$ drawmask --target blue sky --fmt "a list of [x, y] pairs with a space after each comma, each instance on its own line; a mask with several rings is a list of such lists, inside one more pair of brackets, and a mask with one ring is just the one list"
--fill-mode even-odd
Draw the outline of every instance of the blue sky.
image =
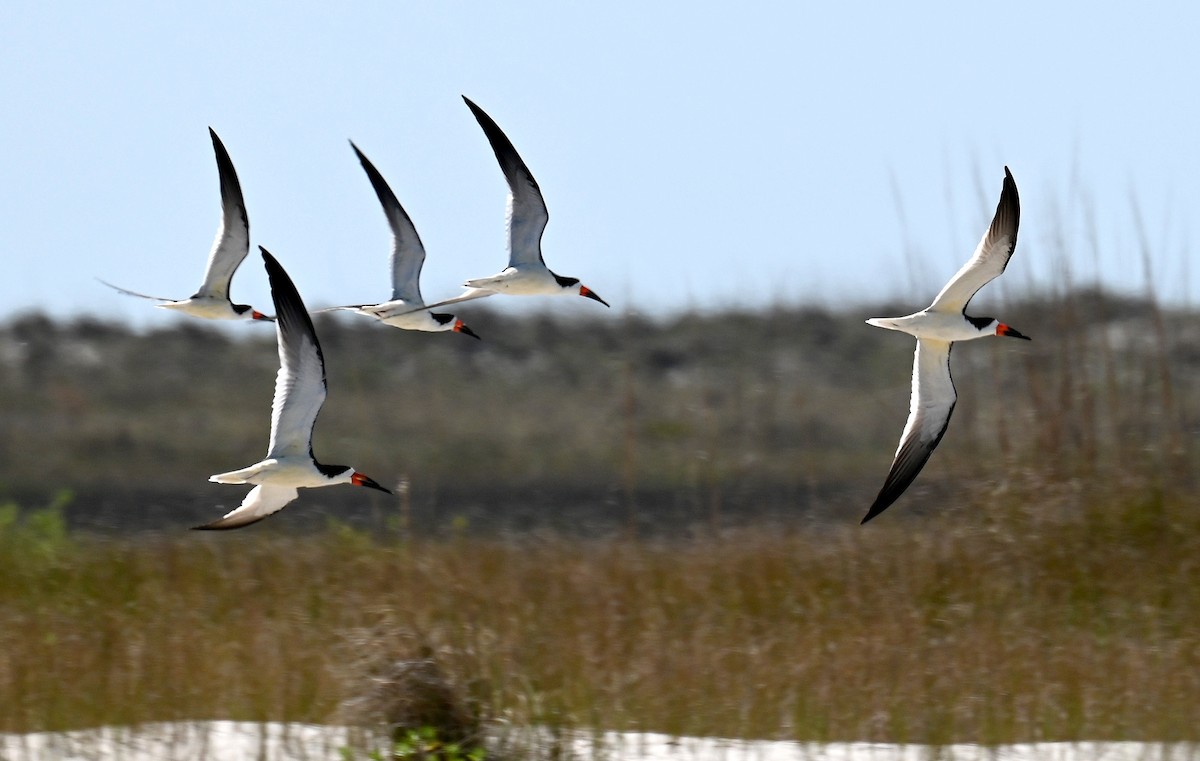
[[[553, 270], [582, 279], [621, 312], [896, 299], [923, 307], [970, 253], [992, 212], [1007, 163], [1024, 202], [1020, 243], [1009, 270], [980, 300], [1073, 280], [1138, 291], [1146, 286], [1137, 216], [1152, 255], [1151, 270], [1160, 296], [1186, 301], [1199, 291], [1200, 268], [1187, 266], [1200, 200], [1195, 30], [1200, 28], [1200, 6], [1190, 4], [907, 3], [881, 9], [872, 3], [419, 2], [415, 3], [18, 3], [0, 6], [0, 178], [0, 246], [9, 274], [0, 280], [0, 316], [36, 308], [57, 316], [91, 313], [147, 325], [179, 319], [103, 288], [94, 276], [145, 292], [185, 298], [197, 287], [219, 217], [217, 178], [207, 126], [220, 134], [240, 174], [255, 243], [269, 248], [289, 270], [310, 307], [386, 298], [389, 233], [373, 193], [346, 140], [353, 139], [386, 177], [413, 219], [429, 250], [422, 285], [427, 300], [454, 295], [463, 279], [495, 273], [504, 265], [504, 182], [487, 143], [459, 95], [469, 95], [504, 128], [542, 186], [551, 214], [543, 251]], [[234, 300], [270, 307], [262, 263], [252, 254], [234, 281]], [[586, 299], [536, 303], [578, 315], [603, 308]]]

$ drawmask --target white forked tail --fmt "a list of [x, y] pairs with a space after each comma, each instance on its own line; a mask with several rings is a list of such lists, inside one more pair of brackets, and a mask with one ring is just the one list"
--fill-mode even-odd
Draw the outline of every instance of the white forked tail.
[[903, 326], [905, 322], [905, 318], [868, 318], [865, 322], [870, 325], [881, 328], [901, 331], [904, 332], [911, 332]]
[[251, 478], [257, 474], [262, 468], [262, 462], [251, 466], [237, 470], [210, 476], [209, 481], [224, 484], [240, 484], [249, 483]]

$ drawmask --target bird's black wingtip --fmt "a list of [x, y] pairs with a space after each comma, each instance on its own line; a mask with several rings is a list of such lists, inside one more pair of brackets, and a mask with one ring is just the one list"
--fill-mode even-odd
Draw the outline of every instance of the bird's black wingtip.
[[241, 528], [250, 525], [257, 521], [253, 521], [249, 523], [242, 523], [231, 525], [226, 525], [206, 524], [198, 526], [194, 526], [191, 530], [200, 531], [226, 531]]
[[[260, 245], [260, 250], [271, 288], [277, 319], [284, 308], [283, 304], [287, 300], [282, 294], [286, 287], [282, 284], [287, 283], [293, 292], [295, 288], [285, 270], [275, 257], [264, 247]], [[299, 299], [298, 292], [294, 298]]]
[[859, 525], [863, 525], [872, 520], [884, 511], [894, 503], [895, 497], [888, 499], [884, 499], [882, 493], [871, 506], [867, 513], [861, 521]]
[[1005, 177], [1003, 183], [1003, 189], [1006, 193], [1011, 190], [1012, 193], [1016, 194], [1016, 186], [1014, 177], [1007, 166], [1005, 166]]
[[223, 142], [213, 128], [210, 126], [208, 129], [214, 149], [217, 153], [220, 160], [224, 162], [232, 163], [227, 150], [224, 145]]
[[461, 95], [462, 99], [476, 117], [478, 119], [480, 114], [483, 114], [486, 118], [486, 114], [481, 107], [465, 95]]

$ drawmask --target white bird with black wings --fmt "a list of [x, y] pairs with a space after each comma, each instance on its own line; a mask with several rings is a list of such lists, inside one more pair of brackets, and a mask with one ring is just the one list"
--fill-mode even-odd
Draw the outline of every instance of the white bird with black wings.
[[309, 488], [348, 483], [391, 493], [372, 479], [348, 466], [319, 463], [313, 456], [311, 440], [314, 424], [327, 395], [324, 359], [311, 319], [294, 285], [282, 267], [265, 249], [261, 249], [270, 284], [277, 317], [277, 336], [280, 367], [276, 378], [268, 453], [265, 459], [247, 468], [211, 476], [210, 481], [226, 484], [255, 484], [240, 506], [217, 520], [195, 528], [202, 529], [231, 529], [246, 526], [279, 511], [298, 497], [298, 488]]
[[468, 290], [456, 297], [433, 304], [430, 308], [486, 297], [499, 293], [514, 295], [579, 295], [610, 306], [577, 278], [558, 275], [547, 267], [542, 257], [541, 239], [548, 222], [548, 211], [538, 184], [510, 141], [491, 118], [469, 99], [462, 97], [474, 115], [488, 139], [509, 187], [507, 209], [509, 262], [505, 269], [494, 275], [469, 280], [464, 283]]
[[352, 141], [352, 147], [369, 179], [382, 206], [392, 232], [393, 241], [391, 258], [392, 282], [391, 300], [377, 304], [361, 304], [331, 307], [319, 310], [318, 313], [339, 310], [347, 310], [373, 317], [390, 326], [402, 329], [432, 332], [452, 331], [479, 338], [463, 321], [452, 314], [433, 312], [425, 308], [420, 289], [419, 279], [426, 255], [425, 249], [412, 221], [381, 174]]
[[992, 222], [970, 259], [943, 288], [930, 306], [920, 312], [897, 318], [872, 318], [865, 322], [875, 326], [909, 333], [917, 338], [912, 380], [910, 411], [897, 451], [884, 484], [862, 522], [866, 523], [895, 502], [915, 479], [944, 435], [957, 399], [949, 365], [952, 342], [976, 339], [994, 335], [1030, 340], [1025, 335], [991, 317], [973, 317], [965, 314], [965, 309], [976, 292], [1004, 271], [1016, 245], [1020, 213], [1018, 190], [1006, 166], [1002, 193]]
[[249, 234], [248, 217], [239, 180], [229, 155], [216, 133], [209, 128], [218, 167], [222, 202], [222, 220], [208, 258], [203, 282], [197, 292], [187, 299], [174, 299], [152, 296], [122, 288], [102, 280], [99, 281], [123, 294], [163, 302], [156, 306], [181, 312], [204, 319], [243, 320], [248, 319], [270, 321], [274, 319], [246, 305], [232, 303], [228, 295], [232, 278], [249, 251]]

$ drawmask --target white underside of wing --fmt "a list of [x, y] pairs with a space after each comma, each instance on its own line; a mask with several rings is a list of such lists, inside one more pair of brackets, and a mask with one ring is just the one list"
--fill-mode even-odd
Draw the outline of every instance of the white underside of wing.
[[277, 374], [272, 410], [272, 422], [268, 458], [308, 457], [311, 447], [311, 437], [316, 418], [325, 400], [327, 392], [324, 377], [324, 368], [316, 345], [308, 334], [298, 330], [289, 335], [289, 343], [280, 334], [280, 368]]
[[539, 243], [549, 218], [547, 208], [538, 184], [511, 142], [496, 123], [476, 105], [464, 96], [464, 100], [475, 116], [488, 139], [504, 176], [509, 189], [506, 206], [506, 227], [508, 235], [509, 267], [516, 267], [543, 262]]
[[279, 511], [298, 497], [298, 490], [293, 487], [262, 484], [254, 487], [247, 495], [239, 507], [217, 520], [202, 527], [208, 529], [238, 528], [257, 521]]
[[[506, 216], [509, 247], [509, 267], [521, 267], [535, 264], [544, 266], [541, 250], [541, 238], [548, 221], [548, 212], [539, 190], [528, 186], [522, 188], [518, 186], [517, 190], [522, 191], [519, 197], [511, 192], [508, 197]], [[522, 183], [522, 178], [512, 177], [509, 183]]]
[[218, 299], [227, 299], [231, 280], [235, 272], [247, 255], [249, 248], [248, 230], [237, 217], [240, 212], [226, 207], [224, 218], [209, 256], [203, 283], [196, 295], [206, 296]]
[[949, 355], [952, 342], [927, 339], [918, 339], [915, 353], [909, 415], [891, 466], [884, 484], [863, 521], [868, 521], [886, 509], [905, 491], [922, 469], [944, 434], [956, 400], [956, 395], [949, 369]]
[[404, 301], [416, 305], [422, 304], [423, 300], [420, 290], [419, 278], [424, 259], [424, 253], [422, 249], [418, 260], [413, 252], [404, 250], [398, 240], [392, 257], [393, 273], [391, 301]]
[[991, 239], [986, 233], [972, 257], [941, 290], [929, 308], [932, 311], [961, 313], [974, 295], [986, 284], [1000, 275], [1006, 267], [1013, 245], [1013, 237], [1006, 235]]
[[235, 272], [249, 252], [249, 234], [247, 213], [236, 171], [228, 154], [215, 132], [210, 129], [218, 168], [222, 203], [222, 220], [209, 255], [202, 285], [195, 295], [228, 300], [230, 282]]
[[390, 260], [392, 289], [391, 301], [411, 301], [416, 309], [423, 303], [420, 292], [419, 279], [426, 255], [423, 244], [412, 221], [383, 176], [351, 140], [351, 145], [370, 181], [387, 219], [393, 240]]
[[915, 351], [909, 415], [896, 454], [898, 459], [908, 446], [920, 450], [934, 447], [945, 428], [956, 401], [956, 394], [949, 368], [950, 342], [926, 339], [918, 339]]
[[1019, 195], [1014, 181], [1006, 166], [1001, 195], [993, 218], [971, 257], [939, 293], [928, 310], [961, 313], [976, 292], [1004, 271], [1014, 251], [1019, 227], [1020, 211]]
[[412, 302], [418, 305], [423, 303], [419, 282], [420, 275], [426, 256], [426, 252], [418, 234], [410, 219], [393, 194], [383, 206], [393, 235], [393, 245], [390, 261], [392, 272], [392, 301], [402, 300]]

